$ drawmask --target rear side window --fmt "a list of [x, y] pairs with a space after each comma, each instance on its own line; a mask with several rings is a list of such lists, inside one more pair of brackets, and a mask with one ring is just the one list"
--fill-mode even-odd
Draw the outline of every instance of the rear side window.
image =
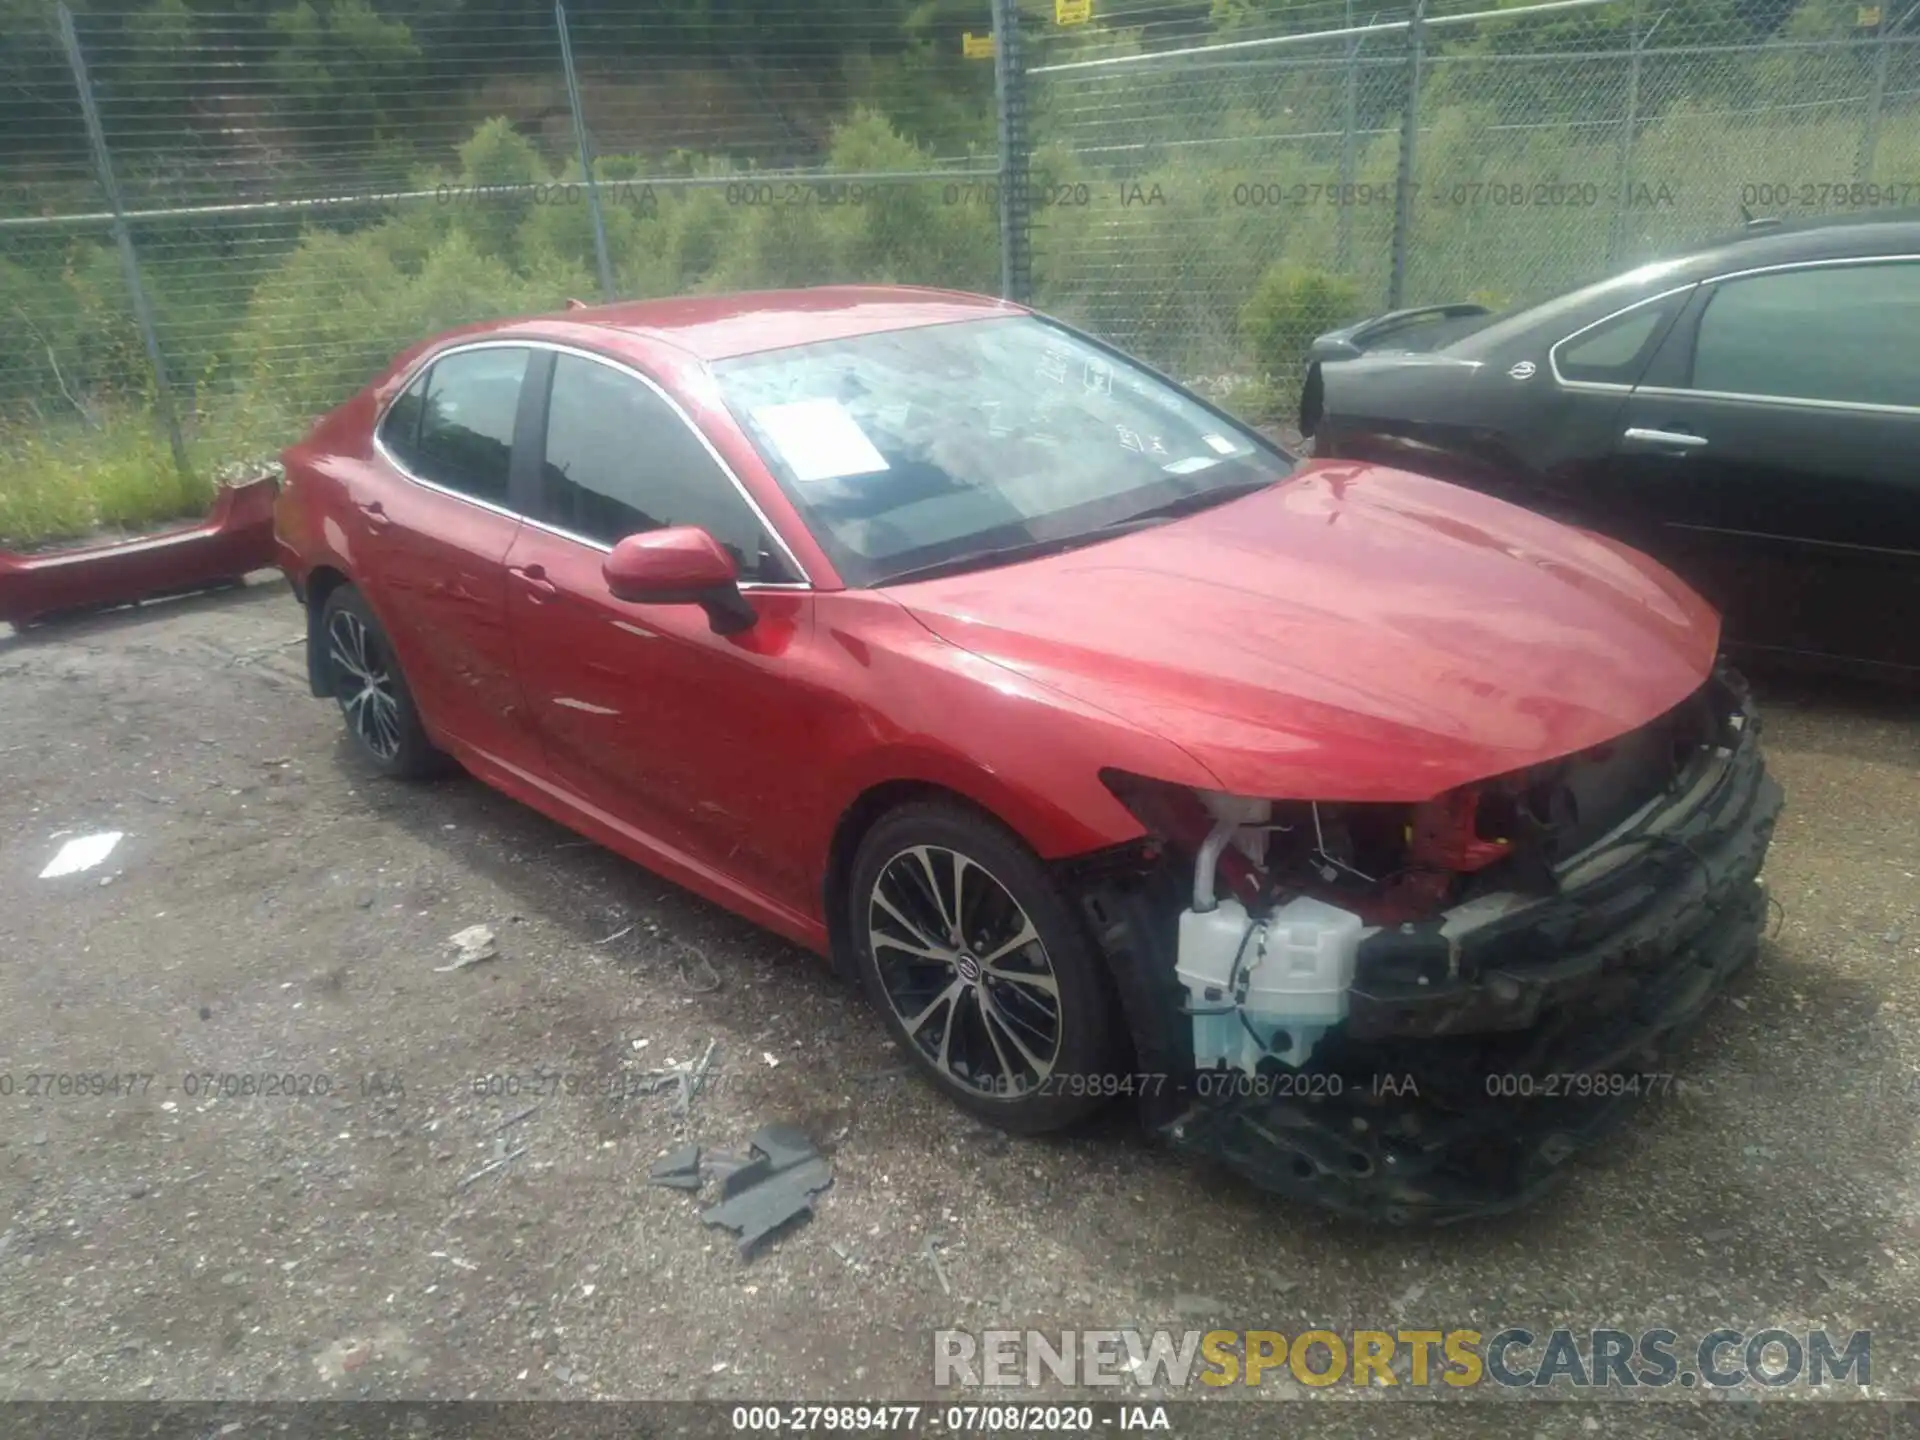
[[423, 373], [393, 402], [379, 428], [379, 438], [390, 453], [407, 469], [418, 472], [418, 441], [421, 416], [423, 412], [428, 375]]
[[1731, 280], [1718, 285], [1700, 319], [1690, 382], [1695, 389], [1732, 394], [1920, 407], [1920, 262], [1909, 261], [1809, 268]]
[[764, 528], [690, 425], [660, 395], [631, 375], [598, 362], [563, 354], [555, 360], [547, 422], [539, 518], [572, 534], [610, 546], [628, 535], [669, 526], [702, 527], [733, 554], [744, 579], [779, 581], [795, 579], [774, 556]]
[[436, 485], [498, 506], [507, 504], [512, 440], [528, 354], [525, 349], [502, 347], [459, 352], [439, 360], [394, 403], [379, 433], [390, 451], [413, 474]]
[[1687, 298], [1683, 293], [1647, 303], [1601, 323], [1559, 344], [1554, 350], [1554, 364], [1564, 380], [1630, 385], [1636, 382], [1652, 355], [1667, 326]]

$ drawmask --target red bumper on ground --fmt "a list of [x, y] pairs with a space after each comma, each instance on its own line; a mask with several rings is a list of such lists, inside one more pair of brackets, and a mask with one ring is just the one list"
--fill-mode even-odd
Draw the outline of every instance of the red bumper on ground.
[[272, 479], [263, 479], [241, 486], [222, 489], [206, 518], [189, 526], [140, 538], [28, 556], [0, 551], [0, 619], [21, 626], [60, 612], [131, 603], [147, 597], [190, 591], [233, 579], [275, 564], [273, 507], [277, 486]]

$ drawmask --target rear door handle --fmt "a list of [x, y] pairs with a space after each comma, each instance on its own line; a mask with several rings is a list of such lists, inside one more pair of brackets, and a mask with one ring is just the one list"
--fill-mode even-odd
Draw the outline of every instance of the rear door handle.
[[1706, 437], [1688, 432], [1635, 427], [1624, 430], [1622, 438], [1626, 443], [1683, 453], [1704, 448], [1709, 443]]
[[382, 504], [377, 501], [361, 503], [358, 507], [364, 516], [370, 528], [377, 530], [385, 530], [394, 523], [386, 513]]
[[548, 580], [543, 567], [538, 564], [531, 564], [524, 567], [510, 567], [509, 572], [538, 602], [558, 596], [558, 587]]

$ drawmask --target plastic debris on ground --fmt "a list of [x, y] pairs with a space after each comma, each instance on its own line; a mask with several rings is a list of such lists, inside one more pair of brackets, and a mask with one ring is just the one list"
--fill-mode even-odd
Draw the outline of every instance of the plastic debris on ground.
[[717, 1041], [710, 1039], [700, 1059], [681, 1062], [670, 1062], [667, 1067], [644, 1072], [638, 1077], [635, 1088], [640, 1093], [656, 1093], [668, 1089], [675, 1089], [674, 1113], [683, 1116], [689, 1114], [692, 1100], [704, 1084], [714, 1057]]
[[476, 925], [463, 930], [450, 937], [449, 944], [455, 949], [455, 959], [451, 964], [434, 968], [436, 973], [447, 973], [464, 969], [497, 958], [498, 953], [496, 936], [488, 926]]
[[701, 1213], [702, 1222], [737, 1232], [741, 1257], [749, 1257], [767, 1238], [812, 1215], [814, 1198], [832, 1185], [831, 1163], [820, 1154], [806, 1134], [794, 1126], [777, 1124], [764, 1127], [752, 1137], [750, 1157], [723, 1176], [720, 1202]]
[[697, 1145], [686, 1145], [672, 1152], [654, 1165], [648, 1174], [650, 1183], [670, 1188], [697, 1191], [703, 1182], [700, 1167], [701, 1150]]
[[922, 1255], [930, 1265], [944, 1295], [950, 1296], [952, 1292], [951, 1284], [939, 1253], [941, 1246], [945, 1243], [943, 1237], [929, 1235], [922, 1244]]
[[124, 837], [122, 832], [105, 832], [81, 837], [68, 841], [42, 871], [39, 878], [50, 879], [80, 873], [98, 866], [106, 860]]

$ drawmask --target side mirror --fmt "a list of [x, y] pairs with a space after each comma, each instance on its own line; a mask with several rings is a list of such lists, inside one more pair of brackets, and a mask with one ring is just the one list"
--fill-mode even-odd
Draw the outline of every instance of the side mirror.
[[733, 557], [703, 529], [682, 525], [629, 535], [617, 544], [604, 562], [603, 574], [611, 594], [618, 600], [642, 604], [699, 604], [706, 611], [715, 634], [734, 634], [753, 626], [758, 616], [737, 587], [738, 569]]

